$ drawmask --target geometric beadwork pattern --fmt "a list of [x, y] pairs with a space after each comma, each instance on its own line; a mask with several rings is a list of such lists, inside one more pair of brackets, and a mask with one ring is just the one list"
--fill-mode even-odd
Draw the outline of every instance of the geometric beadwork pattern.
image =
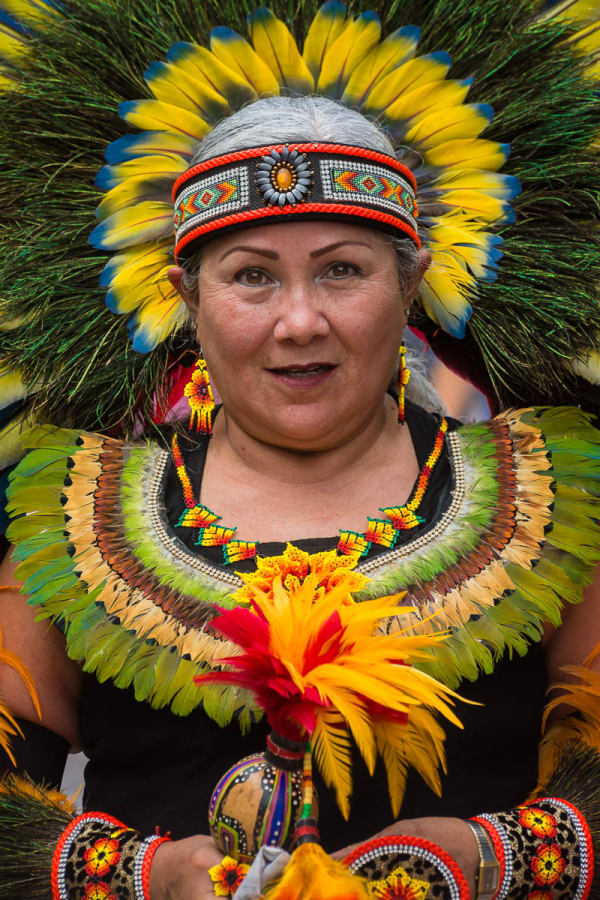
[[324, 198], [331, 200], [349, 200], [355, 203], [362, 202], [379, 205], [387, 209], [406, 214], [413, 224], [416, 208], [414, 193], [408, 183], [398, 175], [391, 174], [390, 170], [374, 163], [364, 163], [337, 159], [327, 159], [320, 162]]
[[244, 166], [238, 166], [222, 172], [211, 174], [192, 185], [179, 196], [174, 215], [175, 228], [183, 233], [190, 224], [198, 224], [216, 215], [228, 214], [242, 209], [248, 206], [249, 199], [248, 182], [248, 169]]

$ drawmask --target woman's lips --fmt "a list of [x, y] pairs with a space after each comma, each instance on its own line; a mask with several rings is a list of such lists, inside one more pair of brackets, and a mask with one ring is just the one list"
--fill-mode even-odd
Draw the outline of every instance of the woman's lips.
[[331, 375], [337, 366], [327, 363], [314, 363], [305, 365], [294, 365], [287, 367], [270, 368], [266, 370], [280, 383], [295, 390], [309, 390], [322, 385]]

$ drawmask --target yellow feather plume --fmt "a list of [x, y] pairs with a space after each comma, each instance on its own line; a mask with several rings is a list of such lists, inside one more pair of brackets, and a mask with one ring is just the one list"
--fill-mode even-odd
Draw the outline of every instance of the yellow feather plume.
[[508, 146], [492, 141], [479, 138], [467, 138], [448, 141], [426, 150], [425, 164], [442, 168], [451, 167], [497, 171], [506, 161]]
[[427, 315], [449, 333], [459, 337], [464, 336], [466, 322], [471, 315], [471, 308], [467, 298], [474, 287], [474, 278], [467, 270], [464, 264], [453, 253], [436, 252], [431, 264], [419, 286], [419, 296]]
[[[600, 385], [600, 351], [593, 351], [584, 359], [573, 359], [571, 362], [571, 368], [576, 374], [584, 378], [592, 384]], [[598, 346], [600, 346], [600, 336], [598, 336], [597, 341]]]
[[[401, 101], [405, 92], [413, 91], [423, 85], [443, 82], [450, 65], [449, 61], [433, 56], [424, 56], [410, 60], [387, 75], [373, 87], [365, 102], [365, 110], [374, 113], [388, 113], [388, 109], [395, 103]], [[395, 117], [390, 113], [390, 118]]]
[[346, 24], [346, 17], [344, 3], [325, 3], [317, 12], [309, 28], [305, 41], [303, 51], [303, 58], [315, 81], [317, 81], [326, 51], [341, 33]]
[[120, 110], [122, 118], [130, 124], [145, 130], [164, 130], [170, 132], [179, 133], [193, 138], [199, 141], [210, 129], [209, 124], [197, 114], [172, 104], [156, 100], [141, 100], [121, 104]]
[[35, 0], [2, 0], [0, 6], [7, 12], [15, 18], [25, 23], [40, 27], [60, 17], [61, 13], [55, 8], [43, 2], [35, 2]]
[[18, 66], [22, 66], [26, 58], [29, 51], [28, 42], [10, 28], [0, 24], [0, 58], [10, 63]]
[[191, 74], [178, 64], [164, 63], [158, 62], [151, 65], [146, 73], [145, 79], [156, 100], [188, 110], [200, 117], [212, 122], [216, 122], [230, 114], [231, 110], [229, 104], [207, 79], [199, 73]]
[[[264, 590], [257, 586], [258, 577], [241, 590], [244, 601], [250, 593], [255, 612], [243, 609], [224, 610], [214, 624], [225, 636], [239, 644], [239, 654], [226, 660], [233, 669], [203, 676], [201, 680], [230, 682], [251, 689], [263, 706], [273, 729], [292, 726], [311, 735], [315, 758], [326, 784], [334, 789], [338, 804], [345, 818], [349, 816], [351, 787], [351, 736], [372, 773], [378, 752], [385, 758], [396, 809], [400, 803], [407, 760], [417, 760], [424, 747], [429, 757], [417, 766], [432, 787], [439, 788], [438, 767], [443, 764], [443, 731], [435, 722], [430, 710], [461, 726], [449, 704], [457, 695], [413, 665], [430, 657], [431, 648], [445, 640], [446, 634], [412, 635], [399, 630], [387, 635], [378, 630], [381, 620], [406, 614], [412, 609], [398, 606], [398, 597], [377, 598], [359, 603], [348, 602], [354, 586], [355, 573], [342, 569], [326, 584], [316, 565], [301, 580], [295, 576], [286, 591], [276, 567], [269, 585], [263, 569]], [[285, 681], [290, 686], [275, 703], [269, 680], [274, 677], [281, 689]], [[263, 647], [258, 671], [254, 654], [259, 645]], [[273, 662], [273, 672], [264, 666], [265, 652]], [[246, 647], [247, 635], [252, 635], [251, 646]]]
[[348, 868], [325, 853], [317, 843], [308, 843], [300, 846], [293, 854], [280, 881], [263, 895], [264, 900], [370, 900], [365, 880], [351, 874]]
[[382, 42], [374, 47], [352, 73], [342, 98], [344, 102], [350, 105], [361, 105], [374, 85], [391, 71], [414, 56], [418, 41], [418, 33], [413, 29], [400, 29], [390, 35]]
[[446, 109], [439, 107], [418, 120], [406, 133], [406, 141], [412, 148], [430, 148], [450, 140], [462, 138], [477, 137], [488, 125], [490, 121], [490, 113], [486, 110], [482, 111], [481, 106], [477, 105], [461, 105]]
[[354, 20], [349, 21], [337, 37], [328, 47], [324, 55], [322, 65], [317, 84], [317, 92], [337, 98], [341, 97], [351, 76], [361, 62], [378, 42], [381, 34], [381, 27], [378, 17], [372, 13], [364, 13]]
[[256, 98], [257, 94], [245, 76], [241, 75], [223, 62], [212, 52], [205, 48], [195, 44], [187, 43], [180, 43], [171, 48], [168, 54], [168, 60], [176, 67], [178, 72], [183, 72], [198, 82], [208, 86], [222, 97], [225, 104], [239, 106]]
[[250, 84], [257, 95], [277, 95], [280, 91], [279, 82], [270, 69], [249, 43], [231, 29], [219, 28], [212, 31], [210, 39], [211, 49], [216, 57]]
[[295, 41], [288, 28], [269, 10], [264, 7], [254, 11], [249, 17], [250, 38], [257, 53], [264, 61], [280, 84], [284, 85], [289, 89], [304, 93], [311, 93], [314, 89], [314, 79], [299, 51]]
[[544, 21], [550, 19], [557, 21], [581, 22], [587, 24], [598, 20], [600, 13], [600, 3], [596, 0], [564, 0], [546, 10], [536, 18], [539, 21]]
[[549, 719], [554, 711], [563, 704], [573, 712], [559, 720], [546, 731], [540, 745], [538, 765], [538, 786], [542, 788], [554, 770], [557, 755], [561, 748], [571, 741], [582, 742], [600, 751], [600, 671], [590, 667], [600, 653], [600, 644], [582, 666], [565, 666], [561, 670], [574, 681], [553, 684], [549, 690], [561, 692], [546, 705], [541, 728], [546, 729]]
[[153, 240], [159, 240], [171, 235], [173, 226], [172, 221], [172, 206], [166, 202], [143, 201], [130, 208], [120, 210], [107, 218], [98, 225], [92, 234], [98, 245], [106, 249], [119, 249]]
[[[28, 669], [16, 654], [3, 646], [2, 632], [0, 628], [0, 664], [4, 664], [14, 669], [21, 677], [29, 693], [37, 713], [41, 720], [41, 710], [37, 693], [33, 680]], [[0, 745], [15, 765], [15, 760], [10, 747], [10, 738], [22, 733], [16, 721], [4, 704], [0, 701]], [[0, 591], [16, 590], [11, 586], [2, 586]]]

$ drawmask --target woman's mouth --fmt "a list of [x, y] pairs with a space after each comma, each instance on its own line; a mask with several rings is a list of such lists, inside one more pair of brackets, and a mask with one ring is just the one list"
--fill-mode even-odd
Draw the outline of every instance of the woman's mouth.
[[284, 367], [277, 367], [266, 369], [276, 380], [285, 385], [294, 389], [306, 390], [319, 386], [325, 382], [337, 367], [332, 364], [319, 362], [302, 365], [292, 365]]

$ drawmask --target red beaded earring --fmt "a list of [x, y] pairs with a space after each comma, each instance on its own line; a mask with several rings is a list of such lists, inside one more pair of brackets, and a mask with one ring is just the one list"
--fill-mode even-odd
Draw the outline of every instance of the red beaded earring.
[[411, 372], [406, 366], [406, 347], [403, 341], [399, 349], [398, 385], [398, 422], [405, 423], [405, 389], [409, 382]]
[[213, 393], [205, 360], [200, 356], [195, 365], [195, 369], [190, 380], [185, 387], [184, 394], [188, 399], [190, 410], [190, 428], [208, 434], [212, 434], [212, 414], [215, 407]]

